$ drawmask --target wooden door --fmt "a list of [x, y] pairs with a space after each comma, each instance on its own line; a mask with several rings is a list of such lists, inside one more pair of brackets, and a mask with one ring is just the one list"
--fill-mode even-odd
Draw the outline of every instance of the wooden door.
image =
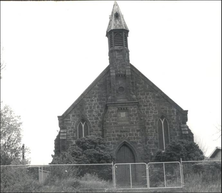
[[116, 158], [116, 163], [134, 163], [135, 161], [135, 157], [132, 151], [128, 146], [124, 144], [124, 146], [123, 144], [119, 150], [118, 150]]
[[[116, 178], [117, 186], [122, 187], [130, 187], [130, 165], [128, 164], [124, 165], [117, 165], [116, 170]], [[116, 157], [116, 163], [135, 163], [135, 157], [132, 151], [128, 146], [124, 144], [124, 145], [120, 146], [122, 147], [118, 150]]]

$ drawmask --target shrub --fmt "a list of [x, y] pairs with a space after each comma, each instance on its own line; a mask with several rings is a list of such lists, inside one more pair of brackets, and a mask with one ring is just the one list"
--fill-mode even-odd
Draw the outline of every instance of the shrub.
[[192, 167], [193, 173], [198, 174], [202, 176], [202, 180], [205, 182], [210, 182], [208, 181], [214, 182], [216, 180], [221, 179], [221, 163], [219, 162], [203, 162], [201, 163], [195, 163]]
[[[74, 144], [70, 146], [70, 148], [66, 151], [68, 152], [60, 153], [59, 155], [55, 155], [53, 158], [52, 164], [65, 164], [70, 163], [84, 164], [111, 163], [113, 159], [110, 152], [111, 152], [105, 142], [103, 138], [92, 136], [87, 136], [87, 137], [76, 140]], [[75, 174], [80, 177], [84, 176], [87, 173], [93, 174], [97, 174], [99, 178], [106, 180], [111, 180], [112, 174], [111, 169], [111, 165], [110, 167], [104, 166], [98, 166], [100, 167], [94, 166], [75, 166], [77, 170]]]
[[71, 177], [70, 178], [62, 179], [53, 179], [56, 181], [50, 181], [50, 185], [49, 183], [44, 183], [44, 185], [42, 189], [42, 192], [77, 192], [75, 191], [79, 190], [80, 184], [78, 179]]
[[7, 166], [1, 168], [1, 192], [33, 192], [41, 190], [42, 185], [34, 178], [34, 176], [27, 168], [23, 167], [17, 167]]
[[45, 184], [50, 185], [55, 183], [55, 181], [60, 180], [64, 180], [72, 178], [76, 178], [77, 174], [78, 171], [76, 167], [70, 166], [66, 166], [62, 165], [60, 166], [50, 166], [49, 171], [49, 175], [46, 179], [44, 183]]
[[111, 187], [111, 184], [108, 182], [102, 179], [100, 179], [97, 175], [93, 175], [88, 173], [86, 174], [82, 177], [81, 177], [79, 181], [81, 189], [82, 188], [86, 188], [95, 189], [106, 188]]
[[153, 161], [163, 161], [161, 162], [168, 161], [180, 161], [180, 159], [181, 157], [183, 161], [194, 160], [203, 160], [204, 158], [203, 152], [195, 142], [183, 140], [172, 141], [166, 148], [165, 151], [159, 150], [155, 155]]

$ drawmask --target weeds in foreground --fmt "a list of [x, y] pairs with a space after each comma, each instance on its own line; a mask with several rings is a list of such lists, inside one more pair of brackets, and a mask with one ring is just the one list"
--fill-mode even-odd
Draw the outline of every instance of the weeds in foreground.
[[[85, 189], [89, 192], [103, 191], [108, 190], [108, 192], [126, 192], [126, 190], [115, 190], [111, 181], [107, 181], [100, 178], [96, 175], [88, 173], [81, 177], [77, 177], [75, 171], [71, 174], [63, 173], [65, 174], [60, 176], [57, 174], [61, 174], [61, 171], [57, 169], [56, 172], [52, 173], [47, 178], [43, 184], [39, 183], [38, 178], [38, 170], [32, 168], [4, 167], [1, 170], [1, 192], [84, 192]], [[146, 192], [221, 192], [221, 166], [218, 164], [213, 167], [211, 163], [210, 167], [199, 165], [184, 167], [185, 171], [185, 180], [184, 178], [185, 186], [180, 189], [157, 189], [143, 190]], [[192, 170], [197, 166], [197, 170]], [[129, 191], [133, 193], [133, 190]]]
[[221, 180], [219, 177], [218, 179], [213, 181], [211, 179], [210, 181], [210, 176], [208, 182], [204, 180], [203, 179], [203, 174], [193, 174], [188, 177], [186, 177], [185, 181], [185, 185], [183, 189], [183, 192], [221, 192]]
[[112, 186], [111, 182], [100, 179], [98, 176], [90, 174], [85, 174], [83, 177], [79, 178], [74, 178], [72, 177], [60, 180], [54, 181], [56, 182], [52, 184], [52, 183], [49, 184], [45, 183], [41, 190], [43, 192], [77, 192], [80, 190], [85, 189], [90, 190], [103, 189], [112, 188]]

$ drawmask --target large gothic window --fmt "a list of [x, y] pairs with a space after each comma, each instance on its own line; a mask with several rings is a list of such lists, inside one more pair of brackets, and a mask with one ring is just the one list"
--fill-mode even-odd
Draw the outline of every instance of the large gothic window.
[[169, 129], [168, 120], [167, 122], [166, 118], [162, 117], [158, 120], [158, 125], [159, 141], [159, 148], [163, 150], [165, 150], [166, 147], [169, 143]]
[[79, 124], [78, 123], [77, 132], [77, 137], [80, 138], [86, 137], [89, 133], [89, 128], [87, 122], [85, 120], [81, 120]]

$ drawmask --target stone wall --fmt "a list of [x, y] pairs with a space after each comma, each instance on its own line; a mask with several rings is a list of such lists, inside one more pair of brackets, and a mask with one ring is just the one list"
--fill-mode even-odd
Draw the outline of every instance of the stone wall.
[[60, 127], [60, 129], [62, 129], [66, 131], [66, 138], [65, 143], [66, 141], [66, 150], [70, 144], [74, 143], [74, 142], [77, 138], [77, 126], [81, 119], [85, 119], [90, 127], [89, 132], [90, 135], [102, 136], [102, 121], [106, 107], [107, 93], [107, 85], [106, 78], [108, 74], [105, 74], [90, 90], [89, 88], [88, 92], [83, 95], [79, 101], [75, 104], [73, 109], [65, 116], [59, 117]]
[[[157, 125], [159, 117], [163, 116], [167, 119], [169, 124], [170, 138], [171, 141], [176, 139], [183, 138], [181, 127], [182, 123], [186, 125], [187, 117], [187, 111], [184, 111], [137, 70], [134, 68], [131, 69], [131, 81], [130, 85], [134, 101], [128, 101], [130, 100], [112, 102], [109, 99], [112, 90], [109, 70], [97, 79], [83, 94], [77, 101], [71, 110], [63, 116], [59, 117], [60, 123], [60, 129], [66, 131], [66, 139], [61, 139], [60, 144], [67, 147], [65, 149], [77, 139], [77, 126], [81, 119], [84, 118], [90, 126], [89, 135], [101, 136], [105, 138], [108, 144], [113, 150], [113, 155], [115, 158], [115, 153], [118, 146], [124, 141], [129, 143], [136, 152], [136, 161], [145, 161], [145, 154], [153, 154], [159, 149], [158, 129]], [[189, 134], [192, 135], [192, 134], [189, 129]]]
[[159, 149], [158, 126], [157, 124], [160, 117], [163, 116], [166, 118], [169, 124], [169, 129], [170, 141], [181, 138], [183, 137], [181, 131], [180, 127], [182, 123], [182, 119], [187, 119], [183, 117], [186, 116], [185, 112], [181, 109], [171, 103], [166, 96], [165, 96], [151, 84], [142, 76], [137, 71], [133, 71], [132, 76], [132, 80], [134, 80], [134, 86], [135, 84], [134, 91], [136, 98], [139, 102], [139, 109], [141, 117], [144, 121], [145, 132], [146, 138], [146, 147], [149, 149], [147, 150], [154, 153]]
[[129, 143], [134, 149], [136, 153], [137, 151], [138, 157], [137, 155], [137, 161], [141, 161], [141, 157], [138, 155], [140, 155], [145, 152], [144, 151], [143, 146], [145, 143], [145, 131], [140, 118], [140, 114], [138, 104], [138, 102], [128, 102], [123, 103], [110, 103], [108, 104], [108, 108], [104, 118], [104, 137], [109, 145], [114, 150], [113, 155], [115, 158], [115, 151], [119, 145], [120, 144], [124, 141]]

